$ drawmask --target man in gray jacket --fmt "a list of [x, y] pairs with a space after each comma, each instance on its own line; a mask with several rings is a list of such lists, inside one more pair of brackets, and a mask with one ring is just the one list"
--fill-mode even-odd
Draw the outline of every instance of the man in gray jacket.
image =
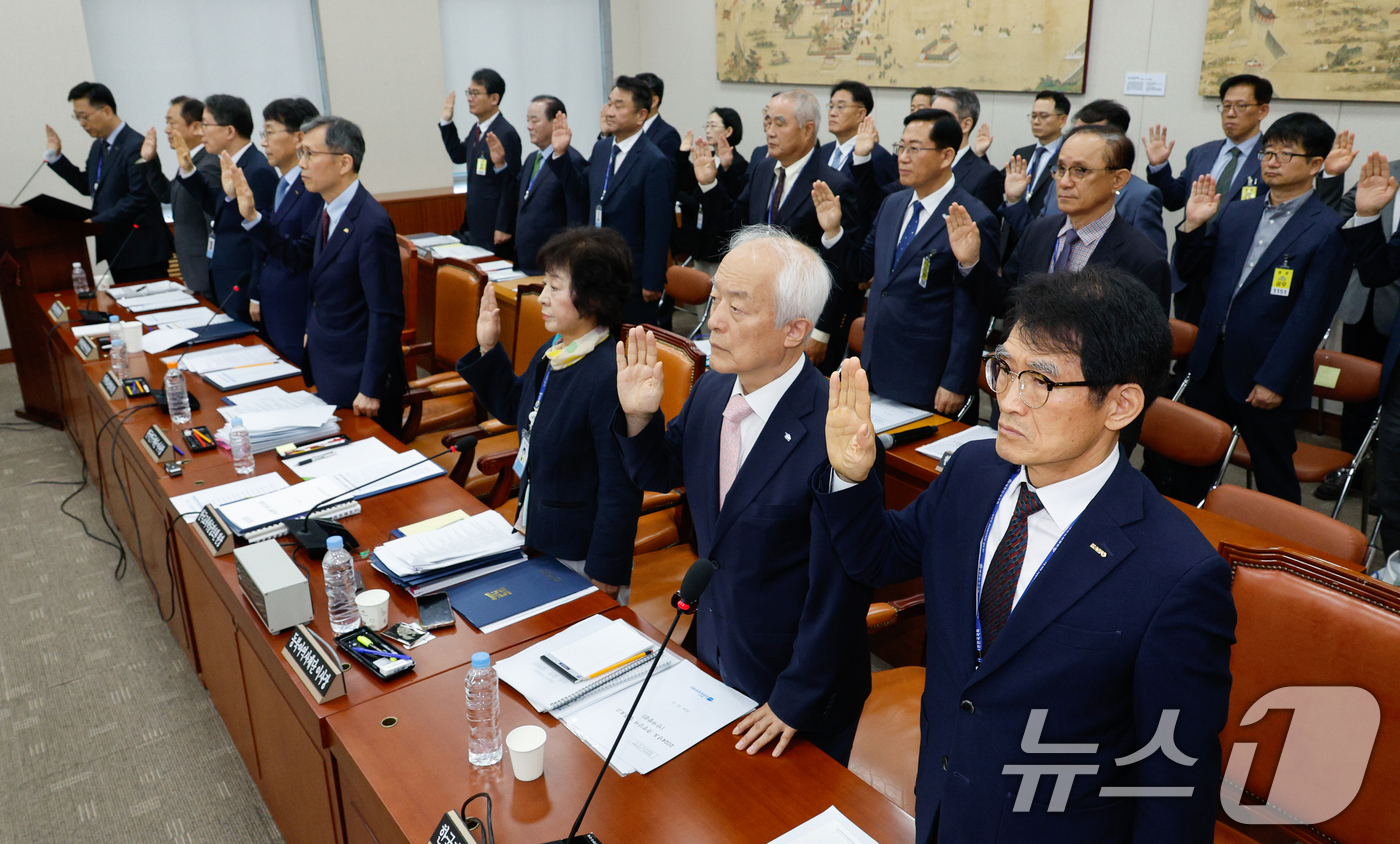
[[[150, 189], [160, 202], [170, 204], [173, 221], [175, 251], [182, 278], [190, 289], [207, 298], [212, 298], [207, 251], [211, 220], [204, 212], [199, 201], [177, 180], [168, 180], [162, 173], [156, 150], [156, 131], [153, 126], [146, 134], [141, 150], [142, 168]], [[202, 117], [204, 106], [200, 100], [184, 96], [172, 98], [166, 117], [165, 133], [169, 141], [173, 133], [179, 133], [189, 148], [197, 171], [212, 185], [220, 185], [220, 168], [218, 158], [204, 150], [202, 142]]]

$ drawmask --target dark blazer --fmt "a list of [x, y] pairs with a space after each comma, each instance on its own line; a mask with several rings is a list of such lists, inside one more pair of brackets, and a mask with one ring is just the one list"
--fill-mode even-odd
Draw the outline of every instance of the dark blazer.
[[952, 169], [959, 188], [975, 197], [990, 209], [997, 209], [1003, 204], [1004, 182], [1004, 175], [984, 159], [972, 153], [970, 148]]
[[[541, 274], [535, 260], [538, 251], [550, 237], [564, 228], [585, 225], [587, 221], [586, 197], [576, 192], [569, 193], [555, 170], [546, 163], [542, 164], [532, 189], [530, 183], [536, 160], [540, 156], [552, 156], [552, 147], [530, 153], [518, 175], [518, 184], [511, 190], [516, 200], [511, 230], [515, 244], [515, 269], [531, 275]], [[567, 157], [574, 168], [580, 169], [586, 165], [580, 153], [570, 146]]]
[[[283, 357], [298, 361], [302, 359], [307, 312], [310, 302], [310, 280], [308, 271], [294, 271], [260, 247], [256, 251], [252, 276], [249, 287], [249, 299], [259, 300], [262, 320], [271, 343]], [[316, 236], [319, 232], [321, 214], [325, 204], [319, 195], [309, 192], [299, 177], [291, 183], [280, 207], [267, 214], [268, 222], [287, 240], [296, 241], [306, 232]]]
[[[1142, 233], [1121, 216], [1116, 216], [1094, 250], [1088, 263], [1097, 266], [1119, 267], [1141, 281], [1154, 292], [1166, 313], [1170, 305], [1170, 276], [1165, 254]], [[1004, 313], [1007, 292], [1019, 284], [1024, 275], [1049, 272], [1059, 231], [1067, 216], [1062, 212], [1055, 212], [1031, 222], [1003, 268], [1001, 288], [988, 305], [998, 314]]]
[[[1218, 219], [1215, 233], [1202, 226], [1189, 233], [1178, 232], [1176, 262], [1180, 276], [1206, 278], [1205, 305], [1188, 365], [1193, 380], [1201, 380], [1224, 330], [1222, 358], [1226, 388], [1232, 400], [1243, 403], [1256, 383], [1284, 396], [1283, 408], [1302, 409], [1311, 405], [1313, 354], [1334, 316], [1351, 272], [1352, 260], [1338, 228], [1343, 221], [1313, 193], [1289, 220], [1264, 253], [1231, 304], [1231, 300], [1268, 198], [1267, 190], [1260, 198], [1230, 204]], [[1289, 295], [1271, 294], [1274, 271], [1286, 264], [1294, 270]]]
[[[499, 111], [489, 126], [488, 132], [495, 135], [505, 149], [506, 167], [497, 174], [491, 160], [488, 144], [479, 131], [479, 124], [474, 124], [465, 142], [460, 140], [456, 124], [452, 122], [439, 126], [444, 145], [453, 164], [467, 164], [468, 188], [462, 230], [468, 233], [474, 245], [495, 251], [494, 231], [510, 232], [514, 201], [513, 186], [519, 177], [522, 146], [519, 134]], [[477, 166], [484, 160], [484, 169]]]
[[81, 194], [92, 198], [92, 222], [101, 224], [102, 230], [96, 237], [96, 258], [118, 268], [140, 267], [168, 260], [171, 253], [170, 239], [158, 200], [152, 195], [141, 166], [140, 149], [145, 137], [127, 124], [117, 134], [109, 151], [105, 139], [95, 139], [90, 147], [84, 170], [80, 170], [66, 157], [61, 155], [50, 165], [51, 169]]
[[[156, 201], [171, 204], [174, 248], [182, 278], [190, 289], [206, 298], [213, 297], [206, 254], [212, 216], [205, 213], [199, 201], [177, 180], [168, 180], [161, 170], [160, 160], [156, 158], [140, 164], [148, 186]], [[219, 159], [201, 148], [191, 156], [197, 172], [205, 178], [206, 183], [217, 183], [221, 180]]]
[[[878, 185], [885, 186], [895, 183], [893, 190], [899, 190], [898, 181], [899, 177], [897, 161], [893, 155], [879, 143], [873, 147], [869, 163], [874, 169], [873, 175]], [[819, 147], [816, 154], [829, 166], [830, 160], [838, 143], [834, 140]], [[838, 172], [854, 180], [854, 152], [846, 158]], [[873, 218], [877, 207], [865, 208], [863, 216], [867, 219]]]
[[340, 407], [350, 407], [358, 393], [388, 401], [402, 397], [405, 381], [400, 335], [405, 321], [402, 272], [393, 223], [387, 213], [361, 183], [323, 248], [319, 248], [318, 227], [293, 240], [285, 236], [264, 216], [248, 233], [288, 268], [297, 272], [309, 272], [310, 306], [307, 316], [306, 366], [322, 400]]
[[[977, 288], [994, 282], [999, 264], [996, 239], [999, 230], [995, 216], [978, 200], [955, 186], [916, 234], [897, 263], [893, 257], [902, 232], [902, 219], [915, 193], [912, 188], [895, 193], [884, 202], [863, 244], [845, 232], [827, 253], [844, 266], [852, 278], [874, 278], [865, 315], [865, 338], [860, 357], [874, 394], [931, 411], [939, 386], [966, 397], [977, 389], [977, 366], [981, 356], [987, 320], [978, 304]], [[944, 214], [955, 201], [968, 210], [981, 234], [981, 256], [972, 271], [964, 278], [950, 246]], [[929, 268], [926, 278], [922, 273], [925, 259]]]
[[812, 495], [806, 479], [825, 458], [825, 420], [828, 397], [827, 381], [806, 361], [802, 371], [776, 407], [738, 473], [721, 509], [718, 505], [718, 463], [722, 414], [737, 376], [708, 372], [699, 379], [681, 412], [665, 426], [660, 411], [638, 436], [626, 438], [626, 420], [619, 414], [616, 428], [627, 472], [643, 490], [667, 490], [684, 485], [695, 526], [698, 555], [719, 565], [697, 612], [699, 658], [721, 673], [723, 681], [769, 707], [783, 722], [804, 732], [829, 733], [857, 720], [871, 685], [864, 620], [872, 593], [849, 579], [831, 556], [829, 544], [812, 541]]
[[[700, 213], [701, 193], [694, 175], [694, 169], [689, 157], [689, 151], [676, 151], [676, 198], [681, 210], [680, 224], [672, 236], [672, 254], [687, 254], [704, 261], [719, 262], [727, 250], [728, 232], [714, 226], [705, 227]], [[717, 179], [724, 183], [727, 191], [734, 197], [741, 193], [746, 183], [749, 163], [736, 148], [728, 168], [719, 168]]]
[[665, 155], [668, 162], [676, 162], [681, 142], [681, 137], [679, 132], [661, 116], [657, 115], [655, 122], [643, 132], [644, 136]]
[[[1387, 238], [1383, 224], [1385, 219], [1383, 214], [1382, 219], [1357, 227], [1341, 230], [1341, 235], [1355, 258], [1356, 271], [1360, 282], [1371, 289], [1391, 287], [1400, 282], [1400, 235], [1392, 234]], [[1400, 357], [1400, 330], [1396, 330], [1400, 319], [1400, 314], [1393, 316], [1391, 325], [1387, 326], [1389, 338], [1382, 360], [1383, 365], [1379, 395], [1384, 400], [1389, 380]]]
[[[224, 303], [223, 310], [236, 319], [248, 321], [248, 284], [251, 279], [255, 254], [253, 243], [245, 229], [236, 201], [227, 199], [217, 177], [211, 185], [197, 169], [189, 178], [181, 175], [178, 180], [200, 203], [205, 212], [213, 218], [214, 253], [209, 263], [215, 305]], [[279, 176], [256, 146], [250, 143], [236, 166], [242, 169], [253, 193], [257, 210], [265, 215], [271, 211]], [[235, 284], [244, 286], [241, 292], [230, 295]]]
[[[1058, 163], [1058, 153], [1060, 146], [1057, 146], [1055, 152], [1041, 170], [1040, 175], [1029, 189], [1025, 200], [1030, 218], [1038, 218], [1059, 209], [1049, 200], [1055, 183], [1051, 172]], [[1029, 164], [1036, 148], [1037, 144], [1030, 144], [1014, 150], [1013, 157], [1019, 156]], [[997, 198], [998, 205], [1003, 203], [1003, 199]], [[1002, 176], [1004, 186], [1004, 170]], [[1063, 137], [1059, 143], [1062, 145]]]
[[618, 231], [626, 240], [633, 254], [634, 272], [631, 295], [634, 300], [640, 301], [642, 290], [660, 291], [665, 287], [666, 257], [674, 224], [673, 189], [673, 158], [669, 159], [643, 135], [635, 142], [613, 174], [607, 175], [613, 141], [611, 137], [598, 140], [588, 161], [572, 157], [549, 158], [548, 164], [576, 201], [583, 200], [588, 225], [594, 225], [597, 208], [602, 204], [602, 226]]
[[[588, 577], [613, 585], [629, 584], [642, 493], [627, 474], [612, 426], [618, 407], [615, 343], [606, 341], [572, 366], [551, 373], [530, 438], [528, 459], [529, 499], [526, 527], [528, 545], [542, 553], [562, 560], [584, 560]], [[493, 415], [525, 431], [547, 366], [544, 357], [553, 340], [541, 345], [523, 376], [517, 376], [501, 344], [482, 356], [478, 346], [458, 361], [457, 370]]]
[[[1400, 312], [1400, 282], [1387, 283], [1373, 288], [1367, 286], [1359, 276], [1358, 272], [1354, 271], [1337, 312], [1344, 325], [1354, 325], [1360, 323], [1369, 304], [1374, 328], [1382, 334], [1390, 336], [1395, 318]], [[1355, 214], [1355, 186], [1343, 193], [1343, 177], [1328, 178], [1321, 175], [1316, 181], [1318, 197], [1346, 221]], [[1394, 219], [1395, 199], [1393, 198], [1380, 212], [1381, 242], [1390, 238]], [[1400, 177], [1400, 161], [1390, 162], [1389, 170], [1392, 177]]]
[[[882, 486], [875, 477], [842, 492], [828, 493], [829, 463], [812, 473], [820, 521], [848, 574], [874, 587], [923, 576], [928, 604], [926, 683], [921, 705], [922, 736], [916, 787], [916, 842], [930, 842], [936, 817], [938, 841], [977, 842], [1207, 844], [1212, 840], [1221, 767], [1219, 733], [1226, 723], [1231, 681], [1229, 662], [1235, 622], [1230, 569], [1184, 514], [1168, 503], [1124, 457], [1011, 612], [1003, 630], [977, 667], [974, 618], [981, 541], [1002, 491], [1018, 469], [995, 454], [994, 442], [970, 443], [928, 489], [902, 511], [885, 511]], [[1044, 778], [1029, 812], [1012, 811], [1022, 776], [1005, 773], [1003, 765], [1093, 765], [1096, 771], [1075, 776], [1064, 812], [1047, 812]], [[1180, 710], [1173, 734], [1176, 749], [1197, 761], [1187, 768], [1158, 751], [1129, 768], [1114, 762], [1148, 745], [1166, 709]], [[1041, 742], [1095, 745], [1091, 753], [1026, 753], [1023, 743], [1032, 710], [1048, 710]], [[1191, 798], [1104, 798], [1102, 786], [1190, 786]]]

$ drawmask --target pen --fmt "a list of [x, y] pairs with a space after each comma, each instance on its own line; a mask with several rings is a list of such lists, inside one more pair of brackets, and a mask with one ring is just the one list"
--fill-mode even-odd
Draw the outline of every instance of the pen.
[[649, 649], [619, 662], [609, 667], [600, 670], [588, 676], [588, 679], [594, 679], [605, 674], [647, 657], [654, 653], [656, 649]]
[[363, 654], [371, 655], [390, 658], [398, 660], [408, 660], [409, 657], [399, 654], [369, 649], [354, 645], [348, 646], [354, 651]]
[[230, 369], [235, 370], [246, 368], [250, 368], [279, 363], [281, 361], [269, 361], [265, 362], [243, 365], [230, 368]]
[[327, 453], [325, 454], [316, 455], [297, 462], [295, 465], [299, 466], [303, 466], [327, 456], [331, 455]]
[[213, 443], [209, 437], [197, 429], [191, 429], [193, 434], [197, 440], [206, 445], [212, 445]]
[[171, 445], [175, 452], [181, 456], [185, 456], [185, 452], [172, 442]]

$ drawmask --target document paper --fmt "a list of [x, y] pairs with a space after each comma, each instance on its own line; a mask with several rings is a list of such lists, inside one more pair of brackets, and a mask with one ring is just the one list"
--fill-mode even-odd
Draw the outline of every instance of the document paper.
[[995, 429], [985, 426], [975, 426], [962, 431], [920, 446], [916, 449], [917, 453], [941, 461], [946, 453], [955, 451], [963, 445], [968, 443], [986, 439], [995, 439], [997, 434]]
[[834, 806], [773, 840], [770, 844], [878, 844], [873, 838], [858, 827]]
[[881, 433], [910, 423], [931, 416], [929, 412], [871, 394], [871, 420], [875, 428], [875, 433]]

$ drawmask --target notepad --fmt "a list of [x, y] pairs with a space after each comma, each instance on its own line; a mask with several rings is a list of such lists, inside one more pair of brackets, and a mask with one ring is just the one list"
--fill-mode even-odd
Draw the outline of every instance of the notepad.
[[301, 368], [281, 360], [247, 365], [202, 374], [205, 381], [223, 391], [227, 391], [265, 383], [300, 374]]
[[111, 287], [107, 292], [109, 296], [119, 301], [127, 299], [174, 292], [188, 293], [188, 288], [178, 282], [169, 279], [158, 281]]
[[871, 404], [870, 410], [872, 423], [877, 434], [932, 416], [930, 412], [871, 394], [870, 398]]
[[188, 371], [198, 374], [208, 373], [244, 365], [279, 360], [276, 352], [266, 346], [250, 345], [229, 344], [182, 355], [173, 355], [162, 358], [162, 362], [169, 363], [182, 359]]
[[199, 490], [183, 495], [171, 497], [171, 503], [188, 523], [194, 522], [200, 510], [207, 505], [219, 506], [256, 496], [289, 488], [288, 482], [275, 472], [256, 476], [233, 482]]
[[770, 844], [878, 844], [873, 838], [858, 827], [833, 805], [825, 811], [773, 840]]
[[967, 443], [988, 439], [995, 439], [997, 435], [996, 429], [985, 426], [975, 426], [962, 431], [936, 440], [916, 448], [916, 452], [925, 456], [941, 461], [945, 455], [956, 450]]
[[542, 658], [576, 682], [590, 681], [624, 668], [655, 649], [656, 644], [642, 635], [639, 631], [624, 622], [611, 625], [596, 633], [546, 654]]

